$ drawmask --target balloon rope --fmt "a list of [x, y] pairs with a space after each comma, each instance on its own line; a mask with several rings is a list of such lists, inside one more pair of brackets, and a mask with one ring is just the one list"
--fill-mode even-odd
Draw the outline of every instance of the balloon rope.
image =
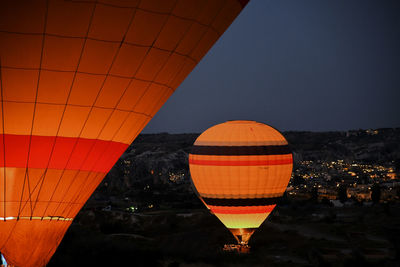
[[[68, 94], [64, 107], [64, 108], [57, 131], [55, 136], [56, 136], [55, 140], [54, 140], [50, 156], [45, 170], [41, 178], [40, 184], [37, 196], [37, 200], [39, 198], [47, 173], [48, 167], [50, 163], [52, 156], [53, 155], [57, 137], [59, 133], [65, 114], [65, 113], [72, 90], [73, 87], [75, 83], [78, 70], [79, 67], [83, 56], [86, 45], [87, 40], [93, 20], [95, 12], [97, 5], [97, 1], [96, 1], [93, 9], [91, 15], [85, 38], [82, 47], [79, 59], [75, 70], [70, 88]], [[62, 175], [61, 175], [57, 182], [56, 186], [53, 192], [52, 196], [53, 198], [54, 193], [56, 190], [61, 179]], [[49, 203], [48, 204], [44, 213], [46, 212], [48, 207]], [[37, 205], [35, 205], [33, 209], [35, 209]]]
[[30, 151], [31, 147], [33, 130], [34, 126], [34, 122], [36, 113], [36, 109], [38, 93], [42, 69], [42, 65], [44, 52], [45, 38], [46, 40], [45, 35], [47, 27], [48, 17], [48, 4], [49, 6], [48, 0], [46, 2], [46, 10], [44, 20], [41, 49], [39, 68], [37, 81], [36, 88], [35, 100], [34, 102], [32, 119], [30, 135], [29, 136], [29, 141], [27, 157], [23, 187], [22, 189], [20, 203], [18, 213], [18, 217], [20, 216], [21, 210], [21, 205], [23, 198], [25, 186], [25, 181], [27, 181], [27, 186], [29, 194], [29, 199], [31, 214], [31, 218], [33, 215], [32, 200], [31, 195], [32, 197], [29, 175], [29, 167]]

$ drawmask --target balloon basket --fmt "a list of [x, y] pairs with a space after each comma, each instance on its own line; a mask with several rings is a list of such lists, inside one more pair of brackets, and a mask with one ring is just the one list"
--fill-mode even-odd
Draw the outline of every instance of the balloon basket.
[[250, 253], [250, 246], [246, 244], [242, 245], [243, 244], [225, 244], [223, 248], [223, 251], [226, 252], [242, 254], [246, 254]]

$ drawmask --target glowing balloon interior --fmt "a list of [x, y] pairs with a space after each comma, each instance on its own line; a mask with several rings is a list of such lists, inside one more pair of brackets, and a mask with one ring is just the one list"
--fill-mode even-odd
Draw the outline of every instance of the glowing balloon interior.
[[241, 11], [248, 1], [232, 0], [205, 0], [201, 1], [179, 0], [127, 0], [69, 1], [57, 0], [17, 1], [5, 0], [0, 2], [0, 86], [1, 90], [0, 129], [0, 250], [10, 264], [18, 266], [44, 266], [52, 256], [70, 224], [82, 206], [120, 156]]
[[267, 125], [252, 121], [230, 121], [212, 127], [201, 134], [194, 143], [189, 159], [191, 177], [200, 197], [210, 211], [217, 216], [226, 227], [232, 232], [239, 244], [246, 245], [254, 232], [268, 216], [275, 206], [278, 198], [282, 196], [290, 180], [292, 169], [292, 156], [287, 141], [278, 131]]

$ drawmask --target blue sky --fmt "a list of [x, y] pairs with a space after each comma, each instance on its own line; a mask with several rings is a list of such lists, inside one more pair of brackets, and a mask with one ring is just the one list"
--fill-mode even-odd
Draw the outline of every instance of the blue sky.
[[143, 133], [168, 132], [172, 133], [201, 132], [215, 124], [229, 120], [244, 119], [260, 121], [271, 125], [282, 131], [293, 130], [323, 131], [391, 127], [400, 127], [400, 1], [392, 0], [325, 0], [250, 0], [250, 2], [230, 27], [145, 128]]

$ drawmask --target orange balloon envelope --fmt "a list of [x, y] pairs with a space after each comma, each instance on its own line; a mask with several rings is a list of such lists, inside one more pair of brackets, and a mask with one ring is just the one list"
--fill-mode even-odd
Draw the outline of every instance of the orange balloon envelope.
[[1, 90], [0, 129], [0, 250], [10, 264], [18, 266], [43, 266], [48, 262], [75, 216], [103, 178], [124, 151], [245, 6], [246, 0], [102, 0], [75, 1], [53, 0], [21, 1], [5, 0], [0, 2], [0, 86]]
[[218, 217], [221, 221], [232, 233], [241, 245], [246, 245], [254, 232], [268, 216], [275, 206], [278, 198], [282, 196], [290, 180], [292, 169], [292, 156], [287, 141], [277, 130], [267, 125], [252, 121], [229, 121], [212, 127], [201, 134], [195, 142], [189, 157], [189, 161], [191, 177], [200, 197], [210, 211]]

